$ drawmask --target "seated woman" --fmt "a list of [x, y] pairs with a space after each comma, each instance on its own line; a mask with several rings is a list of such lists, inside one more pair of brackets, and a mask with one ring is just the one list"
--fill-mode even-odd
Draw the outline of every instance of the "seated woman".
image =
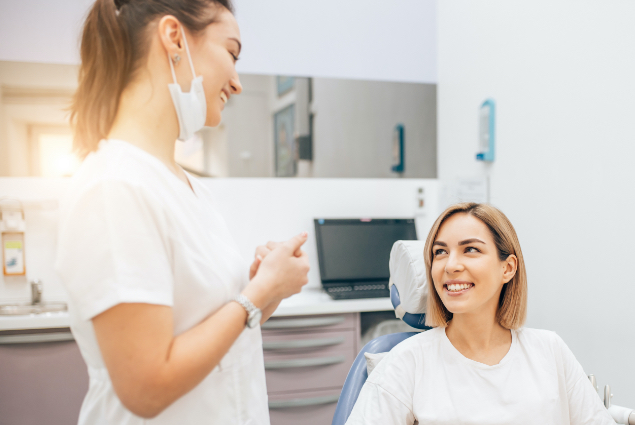
[[526, 316], [527, 292], [527, 278], [520, 245], [513, 226], [502, 212], [486, 204], [462, 203], [450, 207], [437, 219], [428, 236], [424, 251], [429, 290], [426, 324], [435, 328], [408, 339], [397, 346], [379, 363], [364, 385], [347, 424], [421, 424], [515, 424], [590, 424], [615, 424], [577, 360], [560, 337], [553, 332], [522, 327]]

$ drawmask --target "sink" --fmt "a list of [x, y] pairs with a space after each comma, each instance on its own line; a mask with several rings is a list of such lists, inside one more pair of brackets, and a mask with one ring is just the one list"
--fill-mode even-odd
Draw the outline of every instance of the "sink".
[[0, 316], [7, 315], [13, 316], [20, 315], [25, 315], [67, 311], [67, 304], [62, 302], [49, 302], [51, 303], [29, 304], [12, 304], [0, 305]]

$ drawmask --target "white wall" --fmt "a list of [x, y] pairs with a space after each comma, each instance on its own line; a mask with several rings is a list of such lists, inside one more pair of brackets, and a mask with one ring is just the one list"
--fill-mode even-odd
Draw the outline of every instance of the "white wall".
[[[238, 66], [239, 72], [261, 74], [298, 75], [422, 82], [436, 83], [436, 0], [410, 0], [388, 1], [350, 0], [344, 2], [336, 0], [308, 1], [284, 0], [235, 0], [237, 19], [241, 27], [244, 50]], [[0, 44], [0, 60], [73, 64], [79, 62], [78, 41], [83, 20], [93, 0], [0, 0], [0, 40], [11, 40]]]
[[554, 330], [562, 336], [588, 373], [595, 373], [601, 386], [608, 383], [613, 387], [615, 404], [635, 406], [635, 369], [633, 365], [635, 278], [630, 267], [634, 264], [632, 242], [635, 238], [634, 212], [635, 156], [635, 25], [635, 2], [612, 0], [600, 2], [561, 1], [460, 0], [438, 3], [439, 41], [438, 122], [439, 146], [439, 177], [446, 182], [456, 178], [484, 175], [488, 170], [476, 161], [478, 107], [484, 99], [491, 96], [497, 101], [497, 158], [491, 169], [491, 201], [508, 215], [518, 231], [528, 269], [530, 292], [528, 326]]
[[[245, 259], [251, 261], [256, 247], [270, 240], [285, 240], [303, 231], [309, 232], [309, 240], [305, 246], [311, 265], [308, 288], [320, 288], [319, 269], [314, 231], [313, 218], [410, 218], [415, 217], [419, 236], [426, 235], [437, 213], [437, 181], [428, 179], [260, 179], [202, 179], [218, 201], [218, 206]], [[57, 200], [63, 195], [69, 183], [69, 179], [15, 178], [0, 178], [0, 197], [18, 197], [34, 207], [26, 208], [26, 221], [25, 244], [27, 276], [19, 279], [3, 277], [0, 273], [0, 303], [27, 301], [30, 296], [29, 279], [43, 279], [45, 301], [66, 300], [66, 294], [54, 270], [54, 263], [57, 240], [58, 212], [56, 208], [43, 211], [34, 202], [41, 200]], [[416, 208], [417, 188], [423, 188], [426, 196], [426, 207], [422, 211]]]

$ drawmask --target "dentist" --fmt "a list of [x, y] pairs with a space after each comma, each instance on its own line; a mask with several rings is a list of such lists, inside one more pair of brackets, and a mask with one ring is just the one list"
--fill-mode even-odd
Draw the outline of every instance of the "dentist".
[[308, 258], [301, 248], [307, 237], [304, 233], [286, 242], [258, 248], [258, 255], [251, 268], [244, 262], [217, 209], [217, 202], [201, 182], [184, 172], [174, 161], [175, 139], [186, 140], [204, 126], [218, 126], [226, 100], [242, 91], [235, 67], [241, 49], [240, 34], [229, 0], [96, 0], [83, 27], [79, 84], [71, 110], [75, 148], [86, 157], [62, 206], [57, 269], [69, 294], [71, 328], [89, 369], [90, 385], [79, 416], [79, 424], [218, 424], [269, 425], [260, 325], [272, 314], [280, 300], [300, 291], [307, 282]]

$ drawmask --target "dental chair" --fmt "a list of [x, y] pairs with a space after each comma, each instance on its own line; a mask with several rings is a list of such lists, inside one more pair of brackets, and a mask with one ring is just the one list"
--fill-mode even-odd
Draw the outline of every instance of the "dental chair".
[[[427, 293], [425, 267], [423, 257], [424, 241], [396, 241], [391, 251], [389, 264], [390, 272], [390, 297], [397, 317], [413, 328], [426, 330], [431, 328], [425, 326], [425, 307], [427, 299]], [[374, 354], [387, 352], [404, 340], [419, 333], [417, 332], [402, 332], [377, 337], [366, 344], [357, 356], [348, 374], [338, 401], [332, 425], [344, 425], [350, 414], [365, 382], [368, 377], [365, 353], [370, 353]]]

